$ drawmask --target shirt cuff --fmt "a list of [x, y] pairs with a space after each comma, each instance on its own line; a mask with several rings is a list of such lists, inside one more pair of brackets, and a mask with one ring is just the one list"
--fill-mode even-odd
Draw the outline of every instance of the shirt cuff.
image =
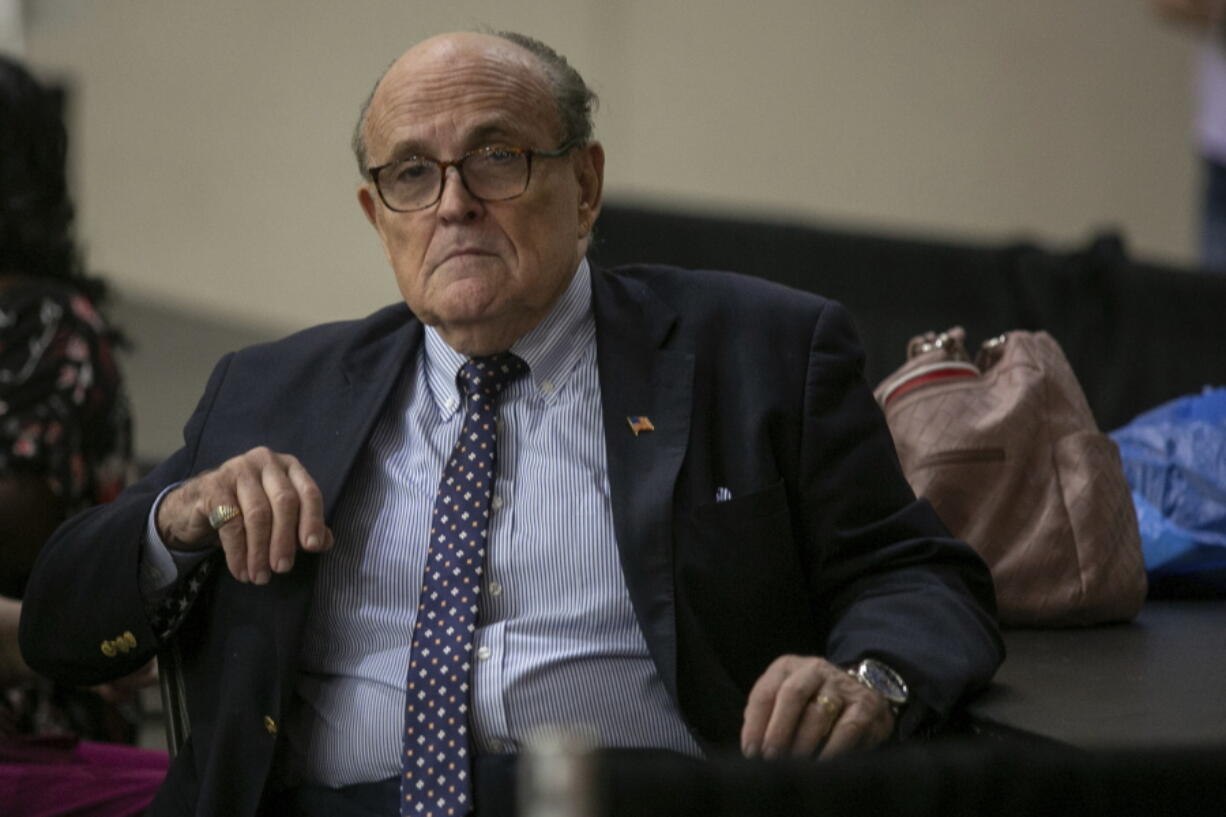
[[209, 549], [197, 551], [173, 551], [164, 543], [156, 526], [157, 513], [164, 496], [183, 483], [179, 482], [169, 486], [160, 493], [153, 504], [149, 515], [144, 539], [140, 575], [140, 589], [147, 599], [160, 596], [181, 577], [209, 556]]

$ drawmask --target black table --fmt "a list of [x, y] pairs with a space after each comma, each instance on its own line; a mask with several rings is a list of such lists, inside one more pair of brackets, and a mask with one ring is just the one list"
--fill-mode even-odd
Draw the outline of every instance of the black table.
[[1226, 601], [1149, 601], [1133, 623], [1069, 630], [1018, 629], [1005, 631], [1008, 656], [992, 685], [971, 703], [967, 713], [983, 731], [1045, 738], [1089, 749], [1140, 748], [1186, 748], [1226, 744]]

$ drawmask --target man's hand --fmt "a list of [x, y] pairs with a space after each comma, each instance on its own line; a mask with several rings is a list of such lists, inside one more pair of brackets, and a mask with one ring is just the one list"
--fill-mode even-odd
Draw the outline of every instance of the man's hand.
[[788, 755], [808, 757], [821, 750], [819, 757], [824, 759], [852, 751], [871, 748], [887, 740], [894, 731], [894, 716], [885, 697], [861, 683], [842, 669], [821, 658], [809, 656], [785, 655], [775, 660], [757, 681], [748, 698], [741, 736], [742, 751], [746, 757], [762, 756], [771, 759]]
[[[223, 549], [230, 573], [241, 582], [268, 583], [272, 572], [283, 573], [291, 570], [298, 547], [317, 553], [333, 546], [333, 536], [324, 524], [322, 495], [317, 485], [296, 458], [259, 447], [226, 461], [220, 468], [199, 475], [166, 494], [158, 509], [156, 524], [164, 542], [174, 550], [196, 550], [218, 545]], [[242, 514], [213, 530], [208, 518], [210, 511], [225, 504], [239, 508]]]

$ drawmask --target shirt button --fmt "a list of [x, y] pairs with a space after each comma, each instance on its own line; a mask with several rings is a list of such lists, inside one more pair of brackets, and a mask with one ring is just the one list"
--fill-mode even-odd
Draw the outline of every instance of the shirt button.
[[491, 506], [493, 510], [498, 510], [502, 508], [504, 504], [503, 499], [499, 496], [494, 496], [491, 501]]
[[489, 594], [496, 597], [501, 595], [503, 590], [502, 586], [499, 582], [495, 581], [491, 581], [489, 584]]
[[458, 402], [455, 397], [448, 397], [444, 404], [445, 408], [449, 411], [453, 411], [457, 406]]
[[552, 381], [548, 380], [542, 380], [539, 385], [541, 391], [547, 394], [551, 394], [555, 390], [555, 386]]
[[482, 661], [488, 660], [491, 656], [492, 652], [488, 646], [481, 646], [476, 652], [477, 658]]

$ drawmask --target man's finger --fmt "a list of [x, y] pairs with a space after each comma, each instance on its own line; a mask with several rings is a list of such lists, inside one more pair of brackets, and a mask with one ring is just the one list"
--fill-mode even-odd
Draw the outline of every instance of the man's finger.
[[287, 560], [291, 564], [298, 545], [298, 535], [300, 512], [300, 499], [298, 490], [287, 473], [283, 462], [278, 458], [269, 462], [261, 471], [261, 484], [272, 511], [272, 521], [269, 540], [269, 549], [264, 563], [251, 566], [252, 575], [257, 584], [265, 584], [271, 577], [271, 571], [285, 572], [277, 568]]
[[858, 700], [848, 706], [831, 730], [819, 756], [822, 761], [857, 750], [870, 748], [884, 741], [892, 731], [893, 716], [887, 706], [876, 707], [869, 705], [866, 701]]
[[803, 711], [793, 739], [791, 752], [794, 756], [809, 757], [814, 755], [841, 715], [845, 704], [833, 688], [828, 683], [807, 703]]
[[742, 752], [745, 757], [756, 757], [761, 753], [763, 737], [770, 718], [778, 688], [787, 673], [783, 659], [776, 659], [757, 681], [748, 696], [741, 734], [741, 744]]
[[242, 513], [243, 526], [245, 535], [245, 563], [242, 568], [242, 575], [234, 575], [241, 581], [257, 581], [260, 577], [258, 571], [260, 566], [267, 566], [270, 539], [272, 532], [273, 514], [271, 505], [264, 491], [262, 482], [257, 473], [244, 470], [238, 473], [236, 479], [236, 491]]
[[[218, 542], [223, 551], [229, 572], [240, 582], [246, 582], [248, 578], [245, 518], [241, 515], [216, 528], [216, 534]], [[227, 499], [221, 494], [216, 494], [209, 508], [221, 505], [232, 505], [242, 509], [240, 500], [236, 497]]]
[[[331, 536], [324, 523], [323, 498], [317, 484], [302, 465], [294, 457], [287, 457], [287, 474], [297, 493], [299, 500], [298, 527], [297, 534], [299, 544], [308, 551], [321, 551], [331, 546]], [[287, 561], [280, 563], [274, 562], [274, 568], [279, 572], [284, 572], [292, 568], [293, 558], [292, 552]]]
[[769, 719], [762, 739], [762, 752], [764, 757], [771, 758], [782, 756], [791, 750], [797, 730], [808, 704], [815, 696], [822, 683], [821, 675], [813, 669], [811, 665], [805, 665], [790, 673], [779, 685]]

